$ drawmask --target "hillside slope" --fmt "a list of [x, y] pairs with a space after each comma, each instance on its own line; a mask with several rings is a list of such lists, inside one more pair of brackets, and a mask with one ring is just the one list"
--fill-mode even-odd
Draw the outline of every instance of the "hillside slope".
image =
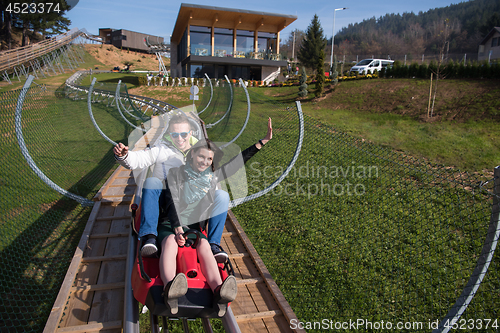
[[[99, 69], [112, 69], [117, 66], [121, 68], [125, 68], [124, 62], [132, 62], [131, 70], [158, 71], [158, 61], [154, 54], [147, 54], [131, 51], [119, 49], [112, 45], [88, 44], [85, 47], [88, 53], [98, 61], [104, 64], [107, 67]], [[168, 70], [170, 62], [170, 59], [166, 58], [162, 58]]]

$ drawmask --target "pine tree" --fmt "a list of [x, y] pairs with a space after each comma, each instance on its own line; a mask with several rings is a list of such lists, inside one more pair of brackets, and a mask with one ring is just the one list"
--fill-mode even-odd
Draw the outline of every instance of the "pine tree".
[[300, 62], [305, 66], [312, 69], [316, 69], [318, 59], [320, 55], [320, 51], [324, 51], [326, 44], [326, 40], [317, 15], [315, 14], [310, 25], [307, 30], [305, 38], [303, 41], [297, 56]]
[[338, 67], [337, 57], [335, 54], [334, 57], [333, 62], [331, 70], [332, 75], [331, 79], [333, 84], [337, 84], [338, 82], [338, 74], [339, 74], [337, 69]]
[[320, 97], [323, 96], [324, 90], [324, 80], [325, 82], [324, 65], [325, 54], [324, 50], [320, 50], [319, 59], [318, 57], [316, 72], [317, 70], [315, 93], [316, 97]]
[[[14, 10], [14, 4], [12, 1], [0, 0], [0, 14], [3, 18], [3, 24], [4, 28], [0, 27], [0, 40], [6, 41], [4, 47], [11, 48], [12, 32], [12, 28], [17, 28], [22, 29], [22, 46], [29, 44], [29, 36], [40, 32], [44, 37], [47, 35], [56, 35], [66, 32], [69, 28], [71, 21], [64, 16], [70, 7], [65, 0], [56, 0], [50, 1], [51, 5], [51, 11], [48, 10], [48, 5], [43, 7], [46, 12], [40, 13], [39, 12], [33, 13], [16, 13]], [[42, 10], [40, 6], [36, 6], [37, 11]], [[30, 1], [26, 3], [39, 3]], [[33, 10], [30, 6], [29, 11]]]

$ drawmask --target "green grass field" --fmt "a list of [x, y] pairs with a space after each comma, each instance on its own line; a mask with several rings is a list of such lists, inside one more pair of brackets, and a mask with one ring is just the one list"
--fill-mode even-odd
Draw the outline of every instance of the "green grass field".
[[[495, 167], [500, 164], [498, 147], [496, 143], [500, 137], [500, 131], [497, 125], [499, 121], [500, 103], [496, 97], [500, 91], [495, 80], [450, 80], [440, 81], [433, 119], [426, 119], [429, 90], [429, 80], [402, 79], [398, 80], [386, 79], [373, 80], [351, 81], [340, 83], [325, 99], [317, 100], [310, 97], [303, 101], [302, 106], [305, 113], [316, 119], [329, 124], [337, 130], [382, 146], [422, 159], [458, 168], [464, 171], [475, 172], [491, 171]], [[283, 88], [253, 89], [257, 92], [289, 103], [297, 97], [298, 87], [281, 87]]]

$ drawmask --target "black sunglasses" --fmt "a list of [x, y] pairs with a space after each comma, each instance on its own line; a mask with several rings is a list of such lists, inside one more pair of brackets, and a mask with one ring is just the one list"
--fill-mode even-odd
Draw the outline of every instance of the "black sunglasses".
[[186, 138], [191, 131], [187, 132], [170, 132], [171, 137], [175, 139], [176, 138], [180, 135], [182, 138]]

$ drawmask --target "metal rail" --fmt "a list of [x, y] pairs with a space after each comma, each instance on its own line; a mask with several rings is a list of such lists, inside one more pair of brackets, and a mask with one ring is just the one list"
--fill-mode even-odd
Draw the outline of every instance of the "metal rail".
[[68, 32], [35, 44], [6, 51], [0, 52], [0, 71], [7, 70], [19, 65], [27, 63], [30, 61], [52, 52], [70, 43], [79, 36], [84, 35], [84, 31], [72, 29]]
[[500, 165], [494, 169], [494, 191], [491, 216], [489, 226], [480, 256], [478, 258], [475, 268], [461, 294], [456, 301], [447, 314], [440, 323], [437, 329], [432, 332], [436, 333], [447, 332], [459, 322], [461, 316], [465, 311], [472, 300], [483, 280], [493, 259], [494, 254], [500, 237], [500, 202], [499, 198], [500, 192]]
[[[217, 121], [215, 123], [209, 124], [206, 125], [206, 128], [210, 128], [216, 125], [226, 117], [230, 111], [232, 107], [232, 104], [234, 96], [231, 82], [230, 81], [227, 76], [226, 74], [225, 77], [225, 78], [228, 83], [230, 90], [230, 96], [231, 96], [228, 107], [225, 114]], [[249, 103], [248, 93], [247, 96], [247, 102]], [[240, 83], [243, 82], [240, 78]]]
[[30, 154], [26, 146], [22, 130], [22, 111], [25, 98], [35, 77], [30, 75], [24, 85], [19, 95], [16, 107], [15, 116], [15, 128], [17, 140], [23, 156], [32, 170], [34, 171], [36, 175], [50, 187], [63, 195], [68, 197], [78, 202], [83, 206], [93, 206], [93, 201], [67, 191], [56, 184], [43, 173], [36, 164]]

